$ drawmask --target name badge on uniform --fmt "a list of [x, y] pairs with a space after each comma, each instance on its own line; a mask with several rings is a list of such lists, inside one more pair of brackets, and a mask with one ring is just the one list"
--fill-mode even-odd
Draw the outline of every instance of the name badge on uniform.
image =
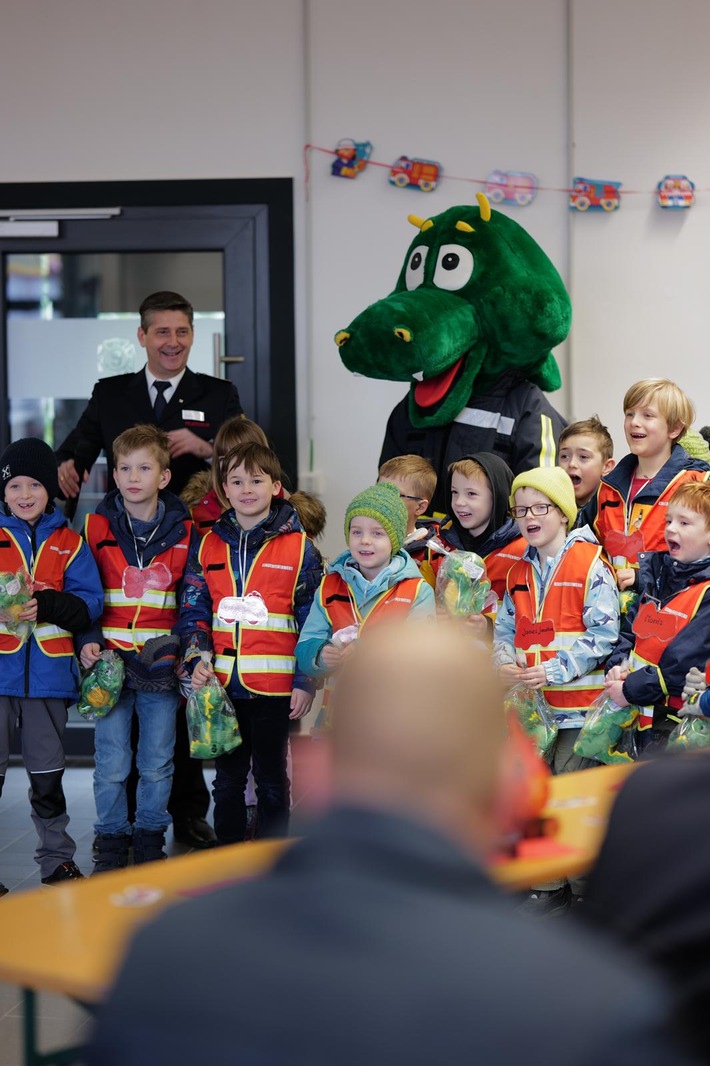
[[203, 411], [182, 409], [182, 417], [184, 421], [203, 422], [205, 421], [205, 414]]

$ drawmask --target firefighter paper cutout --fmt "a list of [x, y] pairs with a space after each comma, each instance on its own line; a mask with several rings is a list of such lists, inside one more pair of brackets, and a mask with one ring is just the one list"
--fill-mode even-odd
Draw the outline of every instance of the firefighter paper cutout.
[[141, 599], [145, 593], [151, 590], [164, 591], [169, 588], [172, 580], [169, 568], [163, 562], [156, 562], [143, 569], [133, 566], [128, 566], [124, 569], [122, 581], [122, 588], [125, 596], [131, 599]]
[[535, 622], [528, 617], [522, 615], [516, 627], [515, 641], [516, 646], [526, 651], [535, 646], [548, 647], [555, 638], [555, 628], [554, 621], [550, 619], [545, 619]]
[[620, 205], [620, 194], [621, 182], [575, 177], [573, 181], [573, 187], [569, 194], [568, 207], [583, 212], [590, 210], [601, 210], [608, 213], [617, 210]]
[[338, 177], [354, 179], [366, 166], [372, 151], [372, 143], [368, 141], [362, 142], [357, 142], [349, 138], [343, 138], [337, 144], [335, 150], [336, 157], [331, 166], [331, 174]]
[[400, 156], [392, 165], [389, 175], [389, 182], [399, 188], [413, 188], [425, 192], [432, 192], [438, 184], [443, 173], [443, 168], [440, 163], [431, 160], [419, 158], [410, 158], [406, 156]]
[[657, 184], [657, 202], [660, 207], [666, 209], [687, 209], [695, 204], [695, 184], [684, 175], [676, 174], [665, 175]]
[[531, 203], [535, 198], [539, 184], [537, 177], [533, 174], [526, 172], [495, 170], [488, 176], [485, 192], [491, 203], [525, 206]]
[[683, 624], [683, 619], [677, 614], [658, 607], [657, 603], [648, 600], [640, 605], [632, 627], [634, 632], [639, 639], [646, 639], [653, 638], [665, 645], [674, 639]]
[[615, 530], [607, 534], [604, 545], [609, 555], [614, 559], [623, 558], [632, 563], [637, 562], [638, 551], [643, 551], [645, 546], [643, 534], [638, 530], [628, 534]]
[[268, 610], [261, 594], [257, 591], [252, 591], [244, 597], [224, 597], [220, 600], [217, 610], [217, 615], [220, 621], [227, 625], [233, 625], [239, 622], [244, 622], [252, 625], [265, 624], [268, 619]]

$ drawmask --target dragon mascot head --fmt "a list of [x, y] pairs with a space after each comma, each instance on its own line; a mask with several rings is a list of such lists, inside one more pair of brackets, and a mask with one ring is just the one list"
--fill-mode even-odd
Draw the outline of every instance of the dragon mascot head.
[[566, 339], [571, 320], [571, 305], [561, 277], [543, 250], [521, 226], [502, 213], [492, 211], [484, 194], [480, 193], [477, 206], [455, 206], [429, 219], [408, 216], [418, 232], [408, 250], [394, 292], [362, 311], [347, 328], [338, 332], [335, 338], [345, 368], [371, 378], [409, 381], [408, 413], [412, 425], [423, 429], [446, 426], [464, 409], [472, 393], [481, 392], [508, 370], [520, 371], [528, 381], [548, 392], [560, 388], [560, 373], [551, 349]]

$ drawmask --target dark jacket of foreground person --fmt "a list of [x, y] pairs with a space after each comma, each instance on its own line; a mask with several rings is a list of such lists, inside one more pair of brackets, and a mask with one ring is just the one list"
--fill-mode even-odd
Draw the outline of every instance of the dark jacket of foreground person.
[[655, 964], [669, 982], [677, 1004], [681, 1030], [689, 1044], [697, 1049], [702, 1061], [710, 1062], [710, 852], [705, 836], [710, 809], [710, 752], [667, 754], [636, 769], [625, 783], [612, 810], [608, 833], [589, 879], [581, 916], [611, 937], [628, 945], [645, 961]]
[[89, 1061], [94, 1066], [152, 1066], [171, 1063], [227, 1063], [254, 1066], [436, 1066], [456, 1063], [486, 1066], [599, 1064], [605, 1066], [680, 1064], [685, 1061], [663, 1030], [664, 1005], [655, 983], [611, 947], [600, 947], [578, 929], [526, 922], [456, 845], [422, 825], [388, 814], [341, 806], [324, 818], [309, 835], [286, 852], [271, 875], [196, 898], [169, 911], [138, 934], [111, 998], [101, 1013]]

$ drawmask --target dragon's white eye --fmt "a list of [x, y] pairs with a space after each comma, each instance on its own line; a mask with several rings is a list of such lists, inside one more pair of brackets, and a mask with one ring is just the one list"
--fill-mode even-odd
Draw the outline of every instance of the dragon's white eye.
[[439, 288], [455, 292], [465, 286], [472, 276], [474, 265], [474, 260], [472, 252], [463, 246], [455, 244], [448, 244], [442, 246], [439, 250], [433, 281], [434, 285]]
[[405, 274], [405, 282], [407, 290], [412, 291], [421, 285], [424, 279], [424, 267], [427, 254], [429, 250], [428, 246], [421, 245], [414, 248], [410, 255]]

